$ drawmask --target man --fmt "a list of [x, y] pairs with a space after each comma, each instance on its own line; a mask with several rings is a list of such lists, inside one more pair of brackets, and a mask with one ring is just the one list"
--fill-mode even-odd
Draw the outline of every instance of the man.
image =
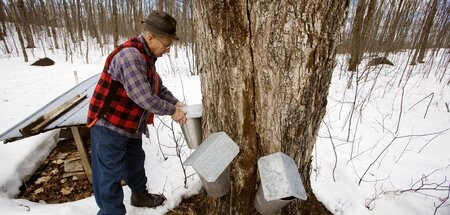
[[107, 58], [102, 74], [91, 99], [88, 115], [88, 125], [91, 129], [92, 153], [93, 188], [96, 201], [100, 209], [98, 215], [123, 214], [127, 213], [123, 202], [123, 191], [120, 183], [123, 178], [132, 191], [131, 200], [131, 205], [138, 207], [156, 207], [163, 204], [166, 200], [163, 195], [150, 194], [146, 188], [147, 179], [145, 173], [144, 166], [145, 154], [142, 148], [142, 133], [148, 134], [147, 124], [153, 123], [153, 114], [162, 115], [171, 115], [173, 120], [181, 124], [185, 122], [185, 113], [180, 109], [184, 104], [180, 102], [172, 94], [162, 83], [161, 79], [155, 69], [155, 61], [164, 54], [169, 52], [173, 41], [179, 39], [176, 34], [176, 20], [167, 13], [160, 11], [151, 11], [149, 15], [143, 24], [144, 28], [144, 33], [138, 37], [129, 40], [116, 48]]

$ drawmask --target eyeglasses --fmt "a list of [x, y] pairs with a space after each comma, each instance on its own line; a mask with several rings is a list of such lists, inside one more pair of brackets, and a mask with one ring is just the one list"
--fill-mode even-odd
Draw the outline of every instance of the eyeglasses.
[[164, 46], [166, 50], [170, 48], [173, 44], [174, 43], [167, 44], [169, 45], [165, 44], [164, 43], [164, 42], [157, 37], [154, 37], [159, 41], [160, 41], [163, 46]]

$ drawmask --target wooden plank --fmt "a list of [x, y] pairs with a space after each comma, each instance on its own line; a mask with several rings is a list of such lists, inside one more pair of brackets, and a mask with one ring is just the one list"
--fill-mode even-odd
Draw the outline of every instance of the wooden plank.
[[53, 110], [41, 116], [34, 121], [23, 128], [19, 131], [24, 135], [32, 135], [40, 133], [44, 128], [56, 119], [61, 115], [69, 110], [87, 97], [87, 95], [79, 96], [81, 95], [76, 95], [76, 96], [67, 101]]
[[90, 164], [85, 147], [82, 140], [78, 127], [73, 126], [72, 128], [71, 126], [72, 133], [78, 150], [80, 154], [83, 167], [89, 181], [92, 183], [92, 172]]
[[[68, 127], [60, 129], [59, 138], [73, 138], [73, 135], [71, 130], [70, 127]], [[90, 129], [85, 126], [81, 126], [79, 127], [78, 128], [79, 132], [81, 137], [83, 138], [88, 137], [90, 137]]]

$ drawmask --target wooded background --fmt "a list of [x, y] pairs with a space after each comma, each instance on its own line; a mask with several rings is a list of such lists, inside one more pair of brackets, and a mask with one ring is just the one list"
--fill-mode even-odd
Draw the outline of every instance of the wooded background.
[[[328, 90], [333, 70], [336, 53], [344, 54], [349, 61], [348, 70], [357, 72], [349, 73], [349, 89], [354, 76], [358, 90], [358, 80], [368, 75], [358, 74], [358, 65], [363, 59], [375, 56], [388, 58], [400, 51], [409, 53], [408, 62], [412, 65], [425, 62], [434, 57], [440, 48], [449, 48], [449, 24], [450, 2], [446, 0], [308, 0], [274, 1], [269, 0], [247, 1], [222, 1], [184, 0], [151, 1], [139, 0], [122, 1], [114, 0], [7, 0], [0, 3], [0, 38], [3, 42], [2, 51], [8, 55], [23, 56], [27, 62], [27, 53], [33, 50], [37, 43], [46, 50], [65, 50], [67, 61], [73, 56], [86, 56], [86, 63], [89, 63], [89, 49], [100, 49], [103, 55], [107, 55], [112, 47], [141, 32], [141, 22], [151, 9], [165, 10], [178, 20], [177, 33], [182, 40], [174, 45], [195, 54], [197, 60], [196, 65], [200, 74], [204, 109], [203, 128], [206, 134], [219, 130], [227, 132], [240, 146], [241, 154], [232, 165], [232, 185], [227, 197], [215, 200], [202, 195], [196, 209], [204, 214], [256, 214], [252, 205], [257, 182], [256, 161], [260, 156], [279, 151], [285, 152], [297, 162], [309, 197], [305, 203], [296, 202], [283, 209], [282, 214], [324, 214], [327, 210], [315, 199], [310, 183], [311, 155], [326, 107]], [[355, 107], [354, 101], [348, 128], [347, 142], [349, 140], [353, 111]], [[403, 81], [403, 71], [398, 86]]]
[[[81, 45], [87, 37], [95, 38], [96, 43], [88, 46], [101, 48], [103, 54], [108, 54], [102, 50], [105, 44], [112, 44], [116, 46], [126, 39], [139, 34], [141, 30], [141, 22], [151, 9], [163, 10], [173, 15], [178, 21], [177, 33], [182, 40], [177, 45], [188, 45], [191, 49], [194, 40], [191, 2], [187, 0], [35, 0], [2, 0], [0, 4], [0, 38], [3, 44], [1, 48], [3, 53], [10, 54], [14, 51], [16, 55], [22, 54], [27, 62], [27, 53], [24, 49], [36, 47], [36, 43], [42, 43], [47, 49], [64, 49], [68, 55], [78, 54], [82, 55], [90, 50], [81, 50]], [[349, 70], [355, 70], [356, 66], [364, 57], [363, 53], [375, 52], [382, 53], [386, 56], [392, 53], [407, 49], [416, 49], [410, 63], [423, 63], [427, 48], [449, 48], [450, 14], [450, 0], [353, 0], [351, 4], [342, 36], [339, 40], [338, 52], [351, 54]], [[17, 37], [12, 38], [13, 44], [9, 43], [4, 38], [13, 35], [13, 31], [17, 31]]]

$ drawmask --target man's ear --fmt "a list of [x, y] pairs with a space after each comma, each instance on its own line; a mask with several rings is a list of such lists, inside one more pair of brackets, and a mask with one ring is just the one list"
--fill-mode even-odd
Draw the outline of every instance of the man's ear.
[[148, 34], [148, 39], [150, 40], [154, 38], [155, 37], [151, 34]]

